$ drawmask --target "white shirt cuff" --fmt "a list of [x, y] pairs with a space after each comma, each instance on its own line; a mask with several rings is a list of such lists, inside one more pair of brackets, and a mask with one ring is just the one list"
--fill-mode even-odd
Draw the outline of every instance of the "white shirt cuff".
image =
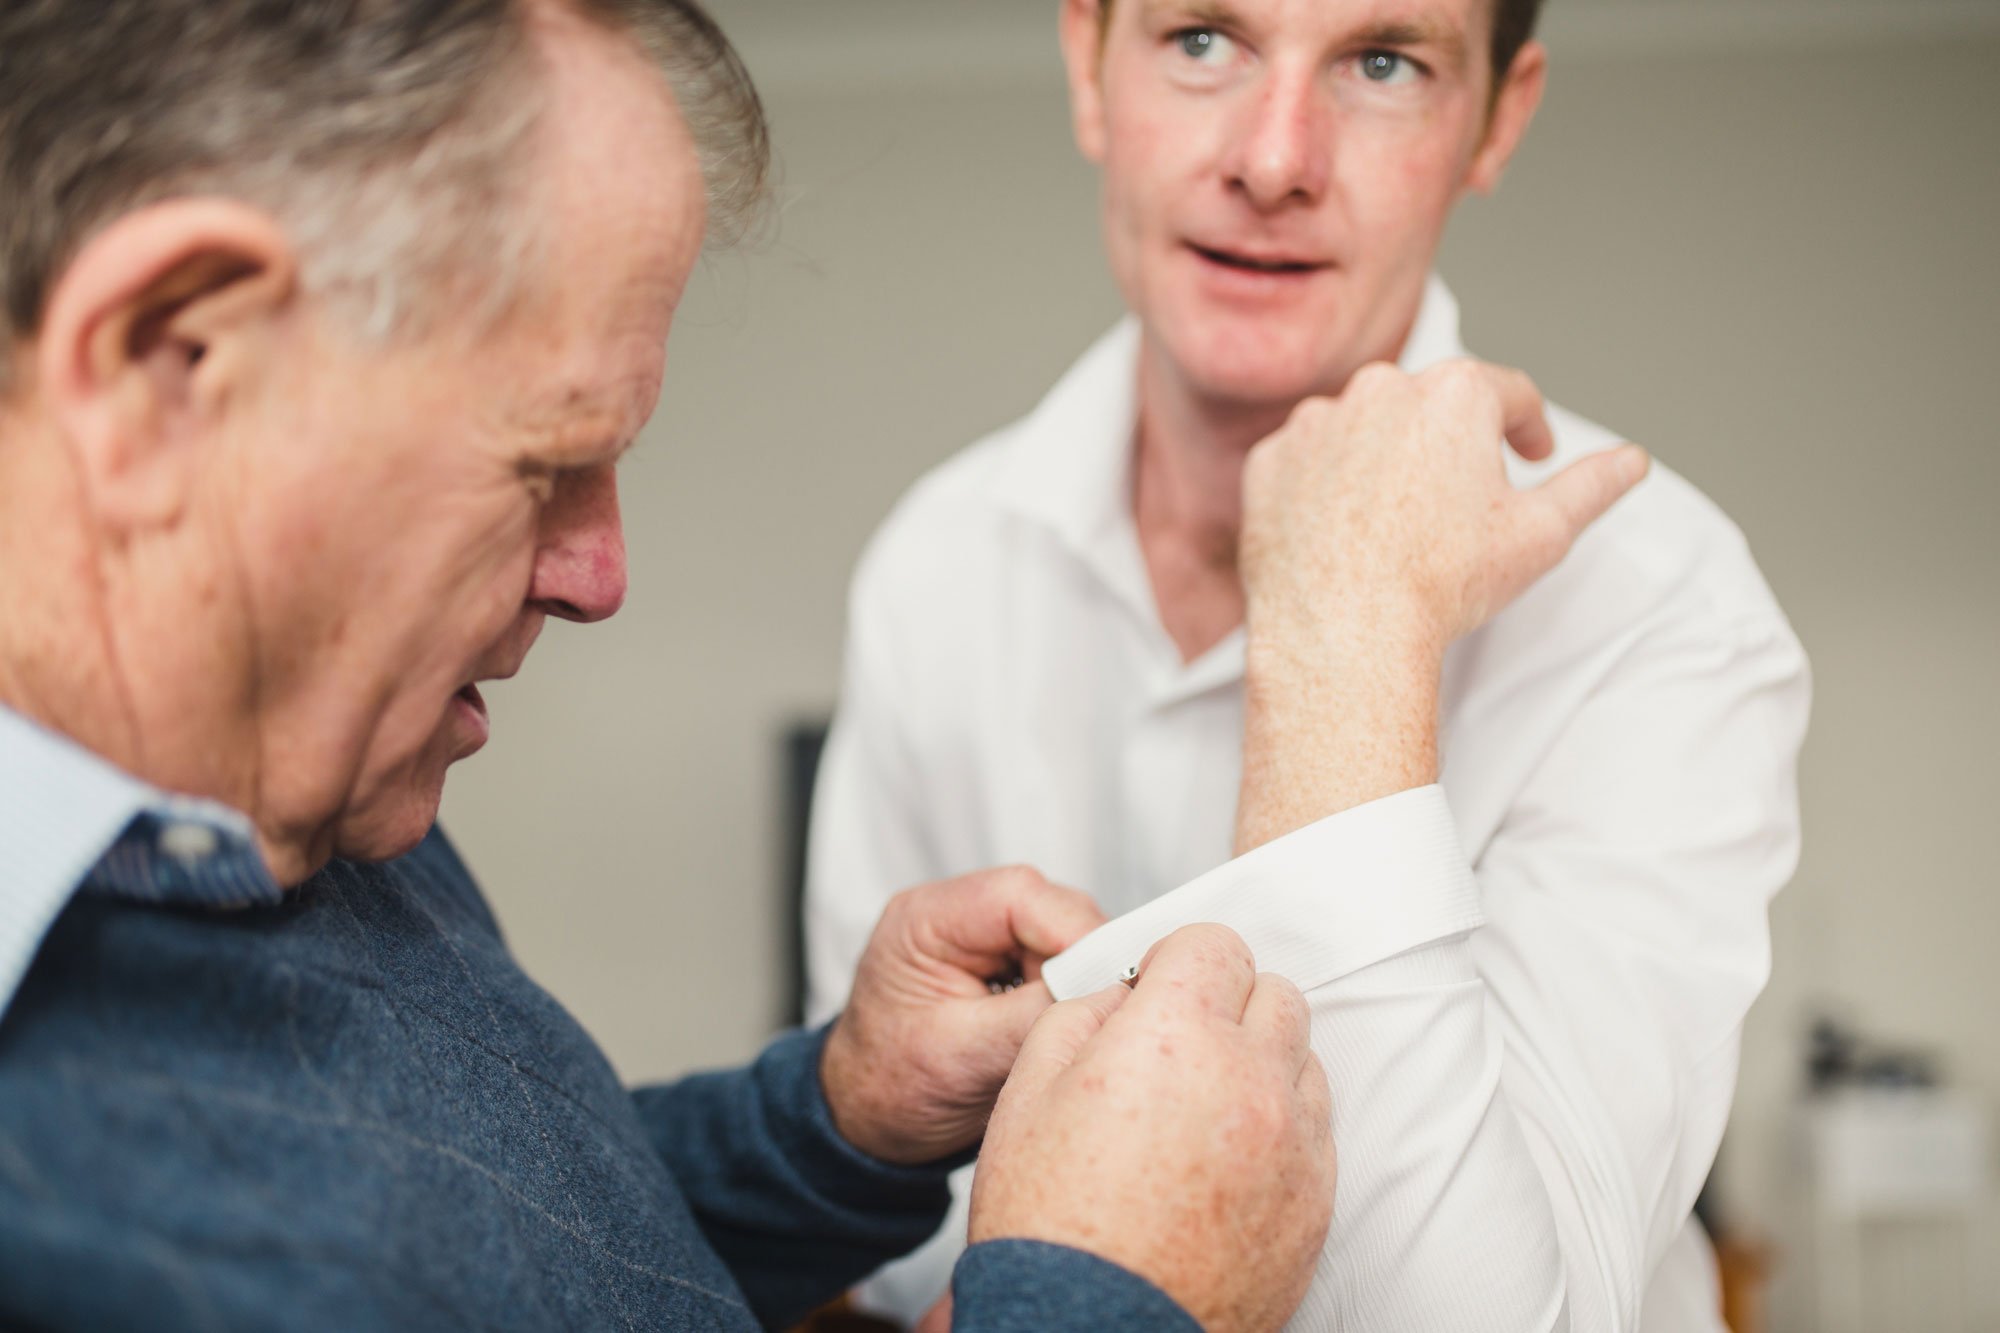
[[1210, 922], [1231, 926], [1249, 945], [1259, 970], [1279, 973], [1305, 991], [1417, 947], [1471, 931], [1484, 922], [1478, 889], [1460, 845], [1443, 788], [1431, 785], [1394, 794], [1334, 815], [1268, 843], [1099, 928], [1045, 965], [1042, 976], [1058, 1001], [1101, 990], [1141, 960], [1153, 943], [1187, 924]]

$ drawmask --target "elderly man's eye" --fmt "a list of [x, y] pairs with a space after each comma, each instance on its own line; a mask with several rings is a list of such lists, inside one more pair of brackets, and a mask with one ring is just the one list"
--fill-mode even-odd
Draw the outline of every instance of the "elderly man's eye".
[[1364, 54], [1360, 59], [1360, 69], [1365, 79], [1382, 84], [1398, 84], [1407, 82], [1414, 78], [1419, 71], [1414, 61], [1399, 53], [1388, 51], [1372, 51]]
[[1235, 51], [1235, 43], [1222, 33], [1210, 28], [1190, 28], [1174, 34], [1173, 40], [1182, 54], [1195, 61], [1207, 65], [1226, 64]]

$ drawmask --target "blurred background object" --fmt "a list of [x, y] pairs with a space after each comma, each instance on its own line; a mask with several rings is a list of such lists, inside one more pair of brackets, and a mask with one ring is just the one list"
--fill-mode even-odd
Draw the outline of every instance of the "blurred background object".
[[1983, 1175], [1989, 1152], [1986, 1109], [1975, 1099], [1922, 1083], [1849, 1081], [1817, 1093], [1799, 1110], [1808, 1164], [1806, 1195], [1811, 1213], [1812, 1310], [1821, 1333], [1864, 1333], [1873, 1329], [1946, 1330], [1962, 1333], [1975, 1327], [1976, 1282], [1984, 1269], [1977, 1227], [1988, 1204]]
[[[2000, 1330], [2000, 1239], [1983, 1128], [1897, 1141], [1881, 1119], [1985, 1125], [2000, 1097], [2000, 780], [2000, 66], [2000, 0], [1547, 0], [1553, 75], [1543, 112], [1499, 195], [1464, 207], [1440, 257], [1476, 352], [1530, 369], [1553, 398], [1636, 438], [1715, 497], [1743, 528], [1814, 660], [1817, 704], [1801, 773], [1807, 843], [1797, 881], [1775, 904], [1773, 978], [1746, 1031], [1736, 1110], [1710, 1193], [1714, 1210], [1769, 1330]], [[623, 471], [633, 583], [625, 612], [602, 627], [553, 626], [519, 680], [490, 690], [495, 743], [454, 775], [444, 813], [530, 970], [577, 1012], [634, 1080], [747, 1057], [794, 1010], [793, 825], [801, 742], [786, 729], [827, 710], [837, 689], [846, 579], [869, 532], [922, 470], [1027, 409], [1120, 309], [1098, 246], [1094, 177], [1071, 149], [1050, 0], [716, 0], [767, 96], [785, 172], [781, 225], [762, 250], [708, 262], [677, 323], [661, 412]], [[1827, 1173], [1876, 1151], [1938, 1156], [1963, 1181], [1949, 1210], [1889, 1216]], [[1862, 1067], [1907, 1085], [1908, 1099], [1852, 1085]], [[1813, 1099], [1809, 1068], [1848, 1070]]]

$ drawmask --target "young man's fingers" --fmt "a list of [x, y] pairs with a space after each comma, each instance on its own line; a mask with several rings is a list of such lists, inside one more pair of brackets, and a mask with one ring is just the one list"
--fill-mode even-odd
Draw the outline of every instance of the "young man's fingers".
[[1554, 450], [1554, 438], [1547, 420], [1543, 396], [1531, 378], [1518, 369], [1482, 363], [1481, 368], [1498, 396], [1502, 410], [1503, 432], [1513, 450], [1524, 459], [1536, 461], [1549, 457]]
[[1554, 511], [1564, 536], [1565, 548], [1646, 475], [1651, 461], [1644, 449], [1629, 444], [1583, 457], [1529, 492]]

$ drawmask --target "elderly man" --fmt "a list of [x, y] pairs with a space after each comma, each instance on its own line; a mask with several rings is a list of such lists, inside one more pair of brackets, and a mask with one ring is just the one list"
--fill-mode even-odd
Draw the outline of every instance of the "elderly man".
[[1052, 1009], [1039, 981], [993, 996], [986, 980], [1054, 954], [1100, 919], [1082, 898], [1020, 871], [916, 889], [885, 919], [838, 1025], [778, 1039], [750, 1068], [627, 1093], [575, 1022], [515, 968], [477, 891], [433, 822], [446, 766], [480, 748], [489, 726], [476, 682], [516, 671], [548, 615], [592, 622], [616, 611], [625, 585], [613, 466], [653, 408], [670, 320], [710, 216], [722, 232], [755, 197], [765, 162], [760, 112], [727, 45], [689, 0], [0, 1], [0, 737], [0, 1326], [42, 1329], [742, 1329], [783, 1324], [935, 1229], [945, 1212], [945, 1175], [984, 1135], [991, 1180], [957, 1290], [965, 1329], [1274, 1329], [1299, 1298], [1332, 1207], [1325, 1078], [1305, 1045], [1303, 1000], [1217, 927], [1178, 934], [1150, 957], [1141, 984]]
[[[1297, 1330], [1719, 1330], [1711, 1254], [1690, 1212], [1727, 1119], [1741, 1024], [1768, 971], [1766, 904], [1796, 864], [1795, 762], [1808, 710], [1805, 658], [1735, 528], [1686, 482], [1662, 470], [1583, 539], [1572, 558], [1482, 629], [1426, 611], [1426, 574], [1397, 534], [1414, 529], [1445, 545], [1479, 528], [1443, 513], [1417, 459], [1393, 505], [1368, 473], [1347, 473], [1312, 515], [1352, 546], [1294, 594], [1318, 602], [1311, 693], [1292, 692], [1303, 649], [1279, 647], [1293, 602], [1260, 587], [1260, 500], [1243, 478], [1252, 447], [1319, 394], [1353, 405], [1418, 390], [1462, 357], [1454, 302], [1430, 266], [1457, 200], [1495, 186], [1537, 107], [1548, 59], [1531, 37], [1536, 0], [1060, 0], [1076, 141], [1101, 172], [1104, 247], [1132, 315], [1087, 352], [1031, 415], [968, 449], [918, 484], [877, 535], [855, 576], [844, 692], [821, 777], [810, 856], [809, 939], [815, 1013], [837, 1009], [868, 930], [895, 886], [1010, 860], [1088, 889], [1119, 919], [1051, 969], [1057, 995], [1092, 989], [1176, 924], [1207, 920], [1235, 925], [1267, 966], [1308, 989], [1316, 1048], [1332, 1073], [1342, 1186], [1327, 1249]], [[956, 1245], [949, 1235], [867, 1289], [880, 1307], [913, 1318], [940, 1296]], [[1618, 436], [1555, 411], [1557, 459], [1598, 457]], [[1314, 812], [1336, 816], [1319, 839], [1285, 839], [1231, 862]], [[1275, 858], [1288, 866], [1277, 887], [1242, 882]]]

